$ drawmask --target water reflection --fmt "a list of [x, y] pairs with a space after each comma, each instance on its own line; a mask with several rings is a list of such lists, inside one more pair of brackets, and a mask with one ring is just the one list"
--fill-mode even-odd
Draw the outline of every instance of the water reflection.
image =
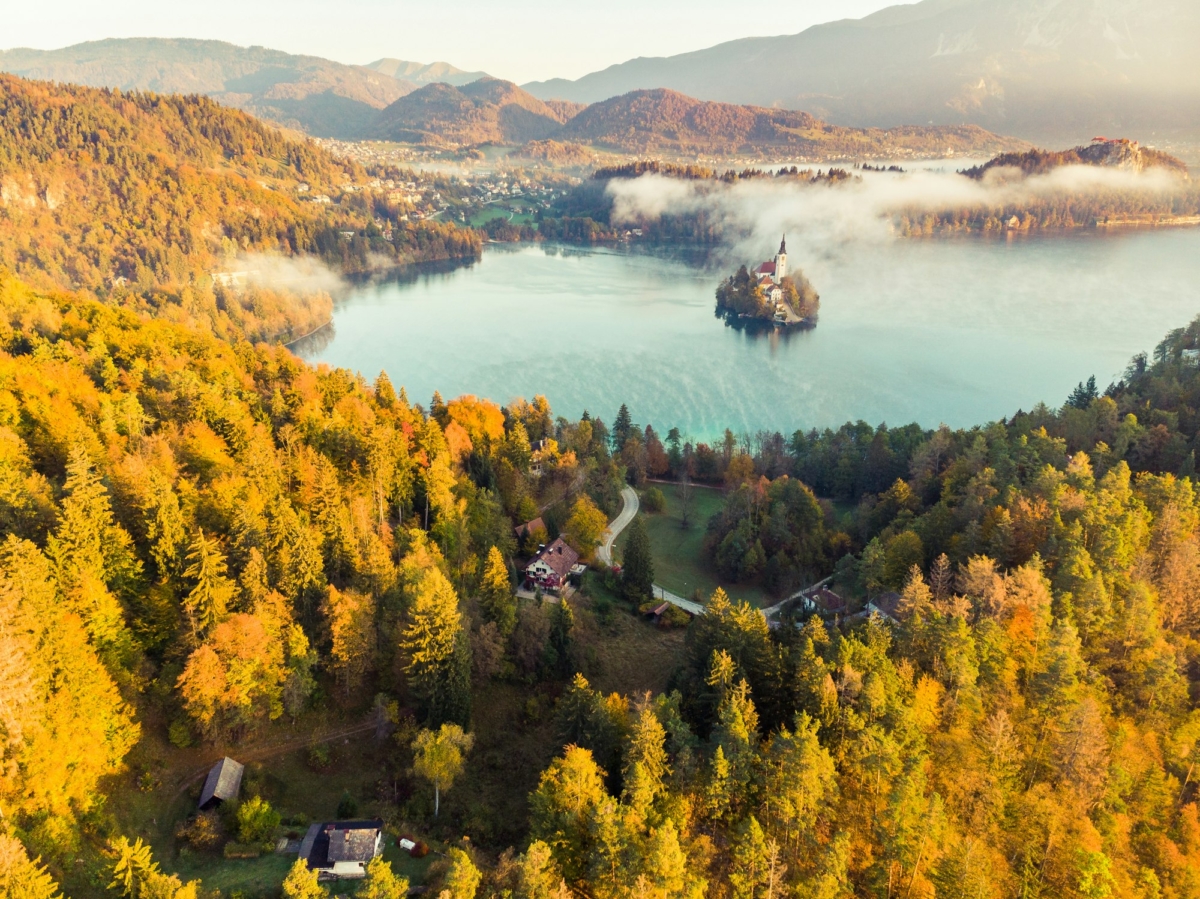
[[471, 393], [502, 401], [545, 393], [558, 413], [575, 417], [585, 409], [608, 420], [626, 402], [639, 422], [708, 438], [728, 427], [745, 432], [836, 426], [847, 420], [962, 426], [993, 420], [1044, 400], [1057, 406], [1077, 383], [1094, 373], [1103, 385], [1120, 374], [1132, 354], [1152, 348], [1169, 329], [1186, 324], [1200, 308], [1200, 229], [1105, 236], [1086, 234], [1014, 241], [966, 239], [895, 241], [886, 245], [846, 245], [829, 254], [797, 259], [823, 295], [820, 324], [808, 331], [732, 327], [714, 318], [716, 285], [728, 262], [700, 247], [662, 252], [642, 247], [487, 246], [482, 261], [417, 266], [359, 285], [335, 306], [336, 331], [319, 332], [296, 350], [309, 359], [352, 368], [373, 379], [382, 368], [415, 399]]

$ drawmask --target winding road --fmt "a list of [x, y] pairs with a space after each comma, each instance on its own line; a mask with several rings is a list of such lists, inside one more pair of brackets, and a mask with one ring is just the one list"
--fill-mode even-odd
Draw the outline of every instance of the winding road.
[[[640, 502], [636, 491], [631, 486], [625, 486], [622, 491], [623, 508], [606, 530], [602, 544], [597, 549], [597, 560], [610, 567], [613, 563], [613, 548], [616, 539], [633, 520], [639, 510]], [[652, 588], [653, 596], [671, 604], [693, 615], [701, 615], [705, 613], [705, 607], [701, 604], [678, 596], [655, 584]]]
[[[604, 534], [604, 538], [596, 553], [597, 561], [611, 567], [613, 563], [613, 550], [616, 539], [633, 520], [639, 511], [640, 503], [637, 492], [627, 484], [622, 490], [623, 507], [619, 514], [609, 525]], [[653, 585], [652, 590], [653, 596], [676, 606], [693, 615], [703, 615], [706, 610], [705, 606], [692, 600], [685, 599], [657, 585]], [[833, 577], [829, 577], [811, 586], [796, 592], [770, 607], [763, 609], [762, 613], [769, 621], [777, 616], [791, 602], [831, 582]]]

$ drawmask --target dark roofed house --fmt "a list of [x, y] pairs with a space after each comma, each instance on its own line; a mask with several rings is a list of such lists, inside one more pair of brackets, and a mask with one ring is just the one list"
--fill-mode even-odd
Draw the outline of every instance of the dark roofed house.
[[579, 554], [560, 537], [549, 545], [541, 548], [526, 567], [526, 577], [544, 589], [557, 590], [566, 584], [572, 570], [579, 561]]
[[523, 542], [530, 534], [540, 530], [545, 531], [546, 529], [543, 519], [539, 517], [514, 528], [514, 533], [518, 540]]
[[243, 765], [228, 757], [224, 757], [213, 766], [206, 778], [199, 801], [199, 809], [206, 810], [213, 808], [225, 801], [237, 798], [244, 771]]
[[868, 605], [867, 611], [871, 614], [877, 614], [884, 618], [893, 622], [899, 622], [899, 610], [902, 600], [900, 594], [893, 592], [886, 592], [873, 599]]
[[310, 870], [317, 870], [320, 879], [356, 879], [365, 877], [367, 863], [382, 853], [383, 845], [383, 821], [379, 819], [343, 821], [312, 824], [301, 841], [299, 857], [305, 860]]
[[822, 587], [806, 596], [806, 602], [816, 612], [823, 615], [844, 615], [848, 610], [847, 603], [841, 596], [826, 588]]

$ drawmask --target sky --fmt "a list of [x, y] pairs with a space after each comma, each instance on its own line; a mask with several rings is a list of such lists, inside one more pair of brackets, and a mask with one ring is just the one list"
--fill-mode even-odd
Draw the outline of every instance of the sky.
[[634, 57], [673, 55], [741, 37], [797, 33], [814, 24], [844, 18], [858, 18], [896, 2], [884, 0], [605, 0], [601, 4], [580, 0], [239, 0], [44, 0], [34, 3], [6, 3], [0, 49], [19, 47], [54, 49], [89, 40], [139, 36], [208, 38], [321, 56], [342, 62], [364, 64], [385, 56], [425, 62], [445, 61], [467, 70], [479, 70], [520, 83], [554, 77], [574, 78]]

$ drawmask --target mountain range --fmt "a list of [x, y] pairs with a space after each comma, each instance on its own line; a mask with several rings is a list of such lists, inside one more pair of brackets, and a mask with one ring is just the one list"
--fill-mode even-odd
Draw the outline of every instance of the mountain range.
[[859, 129], [827, 124], [808, 113], [697, 100], [670, 90], [635, 91], [587, 106], [560, 101], [542, 101], [510, 82], [487, 77], [461, 87], [432, 83], [397, 100], [380, 114], [368, 135], [377, 139], [434, 145], [519, 144], [551, 140], [572, 145], [586, 145], [624, 153], [708, 154], [783, 153], [817, 159], [878, 158], [885, 156], [991, 154], [1028, 148], [1020, 141], [999, 137], [976, 126], [907, 126], [890, 129]]
[[464, 72], [446, 63], [424, 64], [383, 58], [367, 66], [347, 65], [318, 57], [295, 55], [260, 47], [242, 47], [219, 41], [180, 39], [137, 38], [95, 41], [51, 51], [20, 49], [0, 51], [0, 70], [31, 79], [161, 93], [202, 94], [256, 116], [318, 137], [358, 138], [371, 127], [380, 110], [423, 85], [436, 82], [467, 83], [483, 76], [481, 72]]
[[840, 124], [885, 127], [907, 124], [976, 124], [992, 130], [1034, 138], [1200, 128], [1200, 4], [1193, 0], [925, 0], [916, 4], [888, 8], [859, 20], [844, 20], [816, 26], [796, 35], [742, 39], [674, 57], [635, 59], [573, 81], [555, 80], [524, 85], [534, 96], [593, 103], [638, 89], [668, 88], [702, 99], [806, 111]]
[[522, 144], [548, 138], [583, 109], [582, 105], [557, 101], [543, 102], [510, 82], [486, 77], [458, 87], [443, 83], [432, 83], [399, 99], [379, 114], [367, 132], [369, 137], [402, 142], [438, 145], [503, 144]]

